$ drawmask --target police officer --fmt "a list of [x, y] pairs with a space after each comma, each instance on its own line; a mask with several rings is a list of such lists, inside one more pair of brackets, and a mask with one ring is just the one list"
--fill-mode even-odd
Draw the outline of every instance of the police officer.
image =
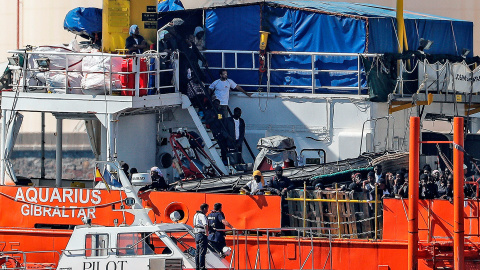
[[223, 249], [226, 245], [225, 238], [225, 232], [217, 230], [224, 230], [226, 225], [233, 230], [233, 226], [225, 219], [224, 213], [222, 211], [222, 204], [217, 202], [214, 206], [214, 210], [208, 215], [208, 224], [209, 234], [208, 239], [212, 247], [219, 253], [223, 254]]
[[195, 260], [196, 270], [202, 270], [206, 269], [205, 266], [205, 258], [208, 245], [208, 236], [209, 228], [207, 219], [206, 215], [208, 212], [209, 205], [205, 203], [200, 206], [200, 210], [196, 212], [193, 219], [195, 238], [196, 245]]

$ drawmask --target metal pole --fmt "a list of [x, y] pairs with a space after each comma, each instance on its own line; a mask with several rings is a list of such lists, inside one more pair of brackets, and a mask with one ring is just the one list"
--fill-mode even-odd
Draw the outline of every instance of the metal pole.
[[40, 177], [41, 179], [45, 179], [45, 114], [43, 111], [41, 114], [41, 160]]
[[362, 88], [361, 83], [361, 62], [360, 55], [358, 55], [357, 58], [357, 62], [358, 68], [357, 70], [358, 74], [357, 72], [358, 78], [357, 78], [358, 80], [358, 95], [361, 95]]
[[[306, 181], [304, 181], [304, 185], [303, 204], [303, 228], [306, 228], [306, 217], [307, 213], [306, 208], [307, 204], [306, 199], [307, 194], [306, 187]], [[305, 238], [305, 230], [303, 230], [303, 235]]]
[[6, 137], [6, 124], [7, 110], [2, 110], [2, 116], [1, 139], [1, 155], [0, 153], [1, 161], [1, 167], [0, 171], [1, 177], [1, 185], [5, 185], [5, 151], [6, 141], [5, 143]]
[[378, 213], [378, 202], [377, 204], [378, 196], [378, 187], [379, 186], [375, 185], [375, 212], [374, 210], [375, 215], [374, 219], [375, 223], [375, 234], [374, 239], [377, 240], [378, 224], [378, 217], [377, 219]]
[[410, 117], [410, 136], [409, 141], [410, 145], [409, 156], [409, 201], [408, 224], [408, 270], [418, 270], [418, 203], [419, 181], [419, 161], [420, 117]]
[[340, 212], [338, 198], [338, 185], [336, 182], [335, 185], [336, 202], [337, 218], [338, 233], [338, 237], [341, 238], [340, 220]]
[[62, 123], [63, 119], [57, 119], [56, 122], [56, 131], [57, 135], [56, 140], [56, 181], [55, 183], [56, 187], [61, 187], [62, 181], [62, 139], [63, 133], [62, 128], [63, 130]]
[[454, 203], [454, 270], [464, 270], [464, 205], [463, 207], [464, 199], [464, 193], [463, 189], [464, 185], [464, 173], [463, 171], [464, 155], [462, 151], [464, 144], [464, 121], [463, 117], [454, 117], [454, 126], [453, 143], [454, 145], [453, 154], [454, 198], [453, 197]]

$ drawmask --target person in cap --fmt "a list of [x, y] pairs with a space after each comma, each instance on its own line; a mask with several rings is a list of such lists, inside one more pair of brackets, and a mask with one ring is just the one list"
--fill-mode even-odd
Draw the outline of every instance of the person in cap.
[[125, 49], [127, 49], [129, 54], [136, 53], [141, 54], [148, 46], [148, 45], [144, 38], [139, 33], [139, 29], [138, 25], [133, 25], [132, 24], [129, 30], [129, 36], [126, 40]]
[[264, 179], [260, 171], [258, 170], [257, 170], [253, 172], [253, 179], [245, 184], [241, 189], [243, 191], [247, 194], [254, 195], [263, 195], [264, 189]]
[[151, 181], [152, 179], [152, 184], [140, 188], [139, 192], [150, 190], [165, 191], [169, 189], [169, 185], [167, 184], [162, 172], [158, 167], [153, 167], [150, 169]]
[[202, 26], [197, 26], [194, 31], [194, 39], [195, 45], [196, 45], [198, 50], [201, 51], [205, 49], [205, 32]]
[[196, 270], [201, 270], [205, 269], [205, 260], [208, 244], [208, 234], [209, 236], [208, 221], [206, 215], [208, 212], [209, 204], [204, 203], [200, 206], [200, 210], [195, 213], [193, 220], [196, 248], [195, 256], [195, 260]]
[[225, 237], [225, 231], [222, 231], [226, 226], [233, 229], [233, 226], [225, 219], [225, 215], [222, 211], [222, 203], [215, 203], [214, 208], [208, 216], [208, 225], [209, 233], [208, 238], [209, 242], [214, 249], [223, 256], [222, 250], [226, 246]]
[[268, 185], [268, 189], [273, 193], [281, 196], [284, 197], [287, 195], [287, 191], [293, 189], [294, 185], [290, 179], [284, 176], [283, 175], [283, 169], [280, 165], [275, 168], [275, 176], [271, 178], [271, 179]]

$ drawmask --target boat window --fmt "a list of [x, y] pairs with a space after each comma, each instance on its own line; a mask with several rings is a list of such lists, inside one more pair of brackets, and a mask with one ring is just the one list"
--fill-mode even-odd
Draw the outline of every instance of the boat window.
[[154, 233], [124, 233], [122, 234], [118, 234], [117, 241], [117, 255], [120, 256], [142, 255], [165, 254], [171, 254], [172, 252], [160, 238]]
[[85, 255], [86, 257], [90, 257], [107, 256], [108, 246], [108, 234], [87, 234], [86, 236], [85, 247]]

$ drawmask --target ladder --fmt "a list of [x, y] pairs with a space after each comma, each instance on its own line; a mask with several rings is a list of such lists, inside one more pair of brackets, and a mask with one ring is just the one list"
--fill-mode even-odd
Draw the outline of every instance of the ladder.
[[210, 156], [214, 161], [216, 166], [226, 175], [230, 174], [229, 173], [222, 160], [216, 147], [218, 145], [213, 142], [213, 135], [211, 131], [207, 130], [198, 115], [196, 109], [192, 105], [189, 99], [186, 95], [182, 95], [182, 109], [187, 109], [196, 127], [200, 134], [199, 134], [205, 143], [205, 147], [208, 152]]

